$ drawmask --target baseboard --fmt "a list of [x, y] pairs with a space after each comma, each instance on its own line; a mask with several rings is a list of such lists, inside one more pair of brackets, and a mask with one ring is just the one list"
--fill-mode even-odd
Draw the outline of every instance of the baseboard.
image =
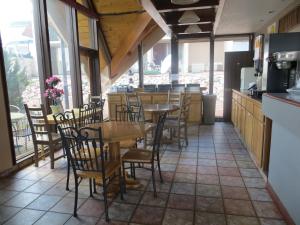
[[281, 201], [278, 196], [273, 189], [269, 182], [267, 182], [266, 188], [275, 204], [278, 208], [284, 219], [287, 223], [289, 225], [296, 225], [296, 224], [293, 220], [289, 214], [287, 210]]

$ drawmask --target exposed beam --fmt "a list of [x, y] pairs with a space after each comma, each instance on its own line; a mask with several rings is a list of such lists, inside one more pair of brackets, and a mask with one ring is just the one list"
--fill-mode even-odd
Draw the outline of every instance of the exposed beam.
[[[185, 33], [185, 31], [188, 27], [188, 25], [182, 25], [178, 26], [172, 26], [172, 31], [175, 33]], [[211, 23], [207, 24], [200, 24], [198, 25], [199, 27], [202, 31], [203, 32], [211, 32], [213, 29], [213, 24]]]
[[141, 14], [137, 15], [136, 22], [134, 26], [121, 42], [117, 52], [114, 54], [111, 63], [111, 76], [113, 77], [119, 74], [119, 69], [122, 65], [124, 59], [125, 59], [128, 54], [130, 54], [134, 47], [136, 47], [140, 41], [140, 37], [142, 36], [145, 29], [151, 21], [153, 19], [146, 13]]
[[205, 38], [209, 38], [211, 35], [211, 33], [209, 32], [205, 33], [201, 33], [187, 34], [178, 34], [176, 35], [178, 39], [194, 39]]
[[75, 1], [71, 0], [60, 0], [60, 1], [65, 3], [74, 8], [81, 13], [88, 17], [93, 18], [98, 20], [99, 18], [99, 16], [97, 12], [96, 14], [93, 10], [86, 7], [80, 4]]
[[161, 28], [165, 33], [169, 35], [171, 34], [171, 30], [155, 7], [151, 1], [152, 0], [140, 0], [140, 2], [143, 7], [146, 11], [153, 19]]
[[202, 0], [197, 3], [192, 4], [188, 5], [176, 5], [171, 3], [171, 1], [167, 0], [155, 0], [155, 5], [157, 9], [160, 13], [164, 12], [181, 11], [192, 10], [201, 9], [205, 9], [213, 7], [218, 5], [219, 4], [219, 0]]
[[104, 49], [103, 50], [106, 63], [109, 64], [111, 63], [112, 59], [111, 53], [107, 43], [106, 39], [104, 35], [100, 21], [97, 21], [97, 29], [98, 33], [97, 31], [99, 42], [100, 48]]

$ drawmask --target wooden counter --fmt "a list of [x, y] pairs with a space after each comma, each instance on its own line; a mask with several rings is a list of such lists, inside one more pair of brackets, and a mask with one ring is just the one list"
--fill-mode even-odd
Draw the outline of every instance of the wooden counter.
[[[191, 105], [188, 120], [189, 123], [200, 124], [202, 121], [202, 94], [198, 92], [189, 92], [190, 95], [191, 93]], [[140, 92], [141, 99], [144, 105], [145, 104], [160, 104], [167, 103], [168, 93], [166, 92]], [[115, 111], [116, 105], [123, 104], [125, 104], [125, 98], [124, 93], [108, 93], [107, 95], [109, 114], [109, 119], [114, 121], [115, 117]], [[146, 119], [150, 119], [152, 114], [146, 113], [145, 114]]]
[[239, 133], [247, 148], [250, 153], [259, 167], [263, 167], [264, 164], [263, 159], [263, 154], [265, 147], [266, 130], [265, 127], [266, 123], [265, 118], [262, 112], [262, 104], [260, 100], [254, 99], [242, 92], [233, 89], [232, 96], [232, 110], [231, 119], [236, 129]]

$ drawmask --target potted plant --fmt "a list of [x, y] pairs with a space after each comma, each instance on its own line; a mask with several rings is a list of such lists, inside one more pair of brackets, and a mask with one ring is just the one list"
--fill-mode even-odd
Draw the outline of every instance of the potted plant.
[[56, 114], [64, 112], [62, 104], [60, 99], [64, 93], [63, 89], [61, 89], [57, 88], [57, 86], [61, 81], [57, 76], [53, 76], [47, 79], [46, 80], [46, 84], [47, 88], [44, 93], [44, 96], [49, 99], [51, 100], [52, 104], [50, 105], [52, 113], [52, 114]]

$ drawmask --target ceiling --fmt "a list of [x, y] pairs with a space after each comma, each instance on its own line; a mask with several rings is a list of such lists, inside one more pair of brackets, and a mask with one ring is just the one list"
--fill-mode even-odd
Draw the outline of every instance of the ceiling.
[[215, 25], [215, 35], [228, 34], [251, 33], [255, 32], [259, 30], [271, 21], [277, 15], [291, 4], [295, 2], [295, 0], [221, 0], [219, 9]]
[[[217, 8], [219, 4], [219, 0], [201, 0], [197, 3], [186, 5], [178, 5], [172, 4], [170, 0], [151, 0], [154, 6], [164, 21], [169, 27], [171, 29], [172, 33], [179, 37], [185, 37], [197, 34], [198, 35], [210, 36], [211, 32], [213, 32], [213, 28], [215, 20]], [[200, 21], [195, 23], [180, 23], [179, 20], [185, 11], [190, 11], [190, 10], [194, 11], [200, 19]], [[201, 32], [191, 34], [186, 32], [187, 26], [194, 24], [198, 25], [201, 30]]]

